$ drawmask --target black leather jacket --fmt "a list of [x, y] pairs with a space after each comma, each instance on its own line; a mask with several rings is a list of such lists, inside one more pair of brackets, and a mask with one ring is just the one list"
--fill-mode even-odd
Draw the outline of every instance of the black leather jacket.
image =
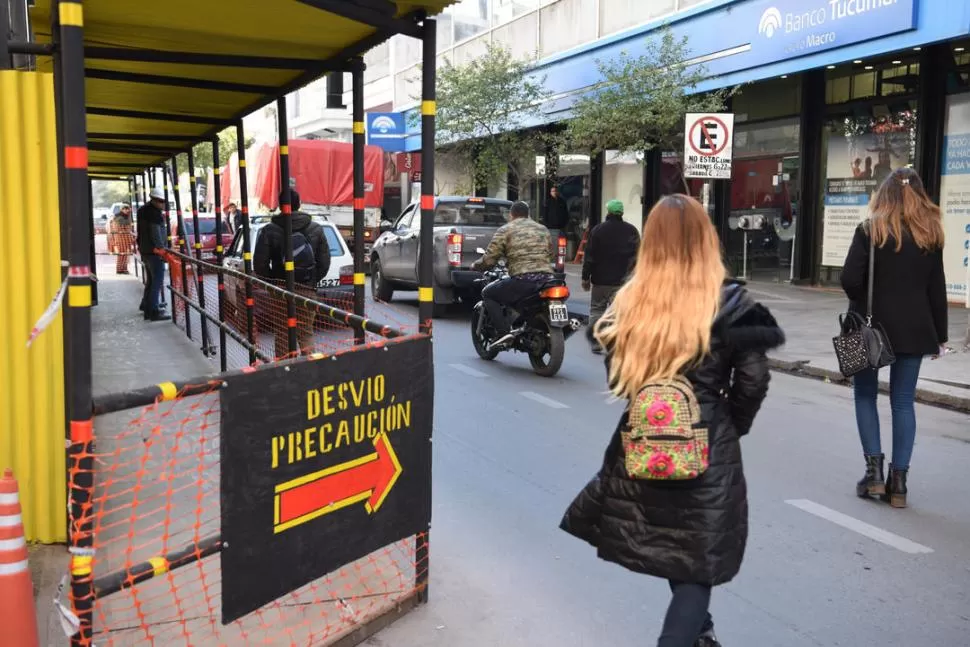
[[768, 310], [753, 300], [739, 283], [729, 282], [722, 291], [722, 306], [713, 326], [711, 352], [698, 367], [687, 374], [697, 396], [703, 421], [709, 430], [710, 466], [698, 479], [674, 482], [632, 480], [626, 474], [619, 432], [626, 423], [626, 414], [621, 418], [605, 454], [602, 469], [579, 494], [565, 514], [560, 528], [598, 548], [598, 556], [634, 571], [680, 581], [716, 585], [730, 581], [739, 571], [747, 539], [747, 510], [746, 487], [741, 459], [740, 437], [748, 433], [767, 392], [770, 373], [765, 352], [784, 343], [784, 334]]

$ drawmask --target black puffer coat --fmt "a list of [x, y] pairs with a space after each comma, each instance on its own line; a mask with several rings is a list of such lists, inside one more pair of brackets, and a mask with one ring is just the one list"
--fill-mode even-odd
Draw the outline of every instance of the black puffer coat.
[[769, 373], [765, 352], [784, 343], [784, 334], [768, 310], [753, 300], [738, 282], [725, 284], [720, 311], [713, 327], [710, 357], [687, 375], [700, 404], [702, 420], [709, 426], [710, 468], [697, 479], [682, 481], [633, 480], [627, 477], [619, 431], [628, 420], [625, 412], [605, 453], [603, 467], [572, 503], [561, 522], [562, 529], [596, 547], [599, 557], [638, 572], [678, 581], [715, 585], [729, 582], [739, 571], [747, 540], [747, 501], [739, 438], [748, 432], [767, 392]]

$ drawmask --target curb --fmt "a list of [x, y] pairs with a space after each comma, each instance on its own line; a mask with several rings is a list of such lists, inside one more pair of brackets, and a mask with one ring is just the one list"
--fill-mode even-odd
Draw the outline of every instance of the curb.
[[[772, 370], [793, 376], [810, 378], [848, 387], [852, 384], [851, 379], [844, 377], [840, 372], [813, 366], [806, 361], [786, 361], [769, 358], [769, 366]], [[916, 402], [962, 413], [970, 413], [970, 398], [949, 395], [917, 388], [915, 398]], [[881, 380], [879, 384], [880, 393], [889, 394], [889, 383]]]
[[[768, 362], [771, 370], [793, 376], [814, 379], [835, 384], [846, 387], [852, 387], [851, 379], [846, 378], [839, 372], [810, 365], [808, 361], [787, 361], [769, 358]], [[916, 392], [915, 400], [919, 403], [962, 413], [970, 413], [970, 397], [959, 397], [918, 388]], [[578, 312], [570, 308], [570, 316], [580, 320], [584, 325], [588, 325], [589, 315], [587, 310]], [[889, 383], [881, 380], [879, 386], [880, 393], [889, 394]]]

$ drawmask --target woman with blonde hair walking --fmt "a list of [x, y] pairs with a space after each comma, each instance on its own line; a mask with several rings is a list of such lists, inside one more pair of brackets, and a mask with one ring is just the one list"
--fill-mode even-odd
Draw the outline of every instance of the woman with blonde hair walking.
[[739, 572], [747, 537], [747, 499], [739, 439], [749, 432], [766, 393], [770, 377], [765, 352], [784, 343], [784, 334], [766, 308], [753, 300], [740, 283], [726, 280], [718, 236], [704, 208], [691, 197], [675, 195], [662, 198], [645, 222], [635, 270], [595, 329], [595, 336], [607, 352], [609, 389], [628, 404], [609, 443], [600, 472], [581, 492], [564, 515], [561, 528], [597, 547], [598, 557], [637, 572], [667, 579], [673, 595], [659, 637], [658, 647], [717, 647], [708, 610], [712, 587], [730, 581]]
[[[882, 451], [877, 401], [878, 389], [878, 370], [868, 369], [853, 376], [856, 418], [867, 469], [856, 489], [859, 497], [879, 496], [898, 509], [907, 506], [907, 476], [916, 436], [915, 393], [923, 356], [938, 356], [948, 339], [948, 312], [943, 264], [944, 234], [940, 209], [929, 198], [917, 173], [910, 168], [899, 168], [887, 177], [874, 196], [870, 207], [871, 217], [856, 229], [841, 275], [842, 286], [850, 301], [849, 311], [864, 317], [871, 311], [872, 323], [881, 327], [896, 357], [890, 369], [890, 399], [892, 415], [892, 458], [888, 477], [884, 477], [884, 455]], [[872, 300], [869, 304], [870, 266], [872, 270]]]

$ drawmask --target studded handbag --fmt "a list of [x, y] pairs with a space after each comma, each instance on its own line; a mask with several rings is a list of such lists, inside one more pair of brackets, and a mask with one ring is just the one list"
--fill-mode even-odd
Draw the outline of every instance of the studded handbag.
[[868, 369], [878, 369], [892, 364], [895, 360], [895, 355], [884, 329], [872, 320], [872, 310], [874, 286], [875, 252], [874, 241], [870, 231], [867, 304], [867, 311], [864, 319], [857, 313], [849, 312], [839, 315], [839, 335], [832, 339], [840, 371], [844, 377], [848, 378]]

